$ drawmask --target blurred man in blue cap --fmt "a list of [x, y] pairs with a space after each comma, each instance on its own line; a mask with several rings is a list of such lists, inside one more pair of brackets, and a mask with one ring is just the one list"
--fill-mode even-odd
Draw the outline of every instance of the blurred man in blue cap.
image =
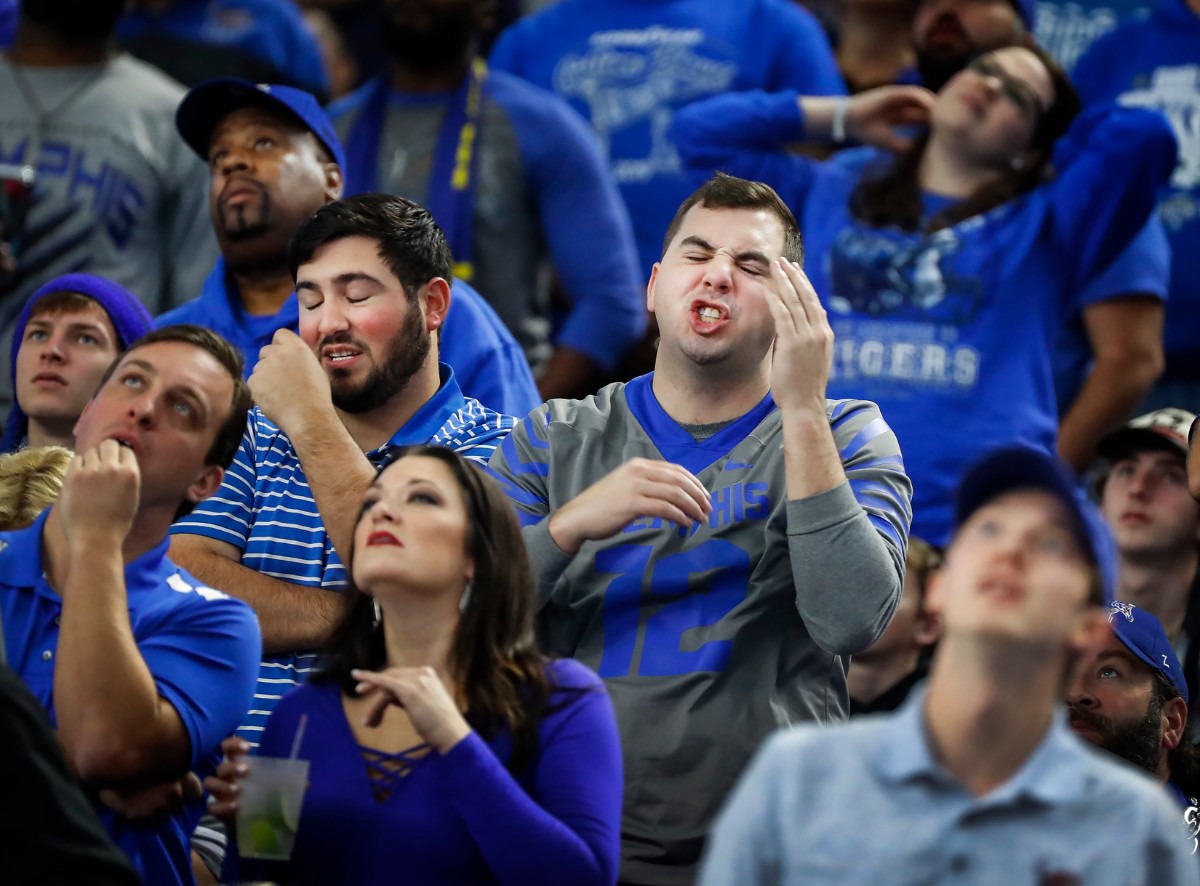
[[943, 636], [928, 679], [896, 714], [860, 718], [842, 727], [800, 727], [778, 734], [765, 745], [717, 822], [701, 881], [702, 886], [844, 882], [849, 871], [856, 882], [917, 883], [1198, 883], [1200, 872], [1178, 833], [1180, 815], [1150, 780], [1085, 748], [1071, 732], [1061, 704], [1062, 683], [1077, 654], [1103, 632], [1114, 579], [1112, 543], [1095, 509], [1077, 494], [1073, 476], [1063, 463], [1028, 448], [1011, 448], [987, 455], [967, 472], [957, 491], [954, 534], [941, 569], [930, 581], [930, 603], [942, 616]]
[[1195, 797], [1200, 796], [1200, 761], [1188, 727], [1189, 690], [1180, 664], [1161, 623], [1152, 613], [1131, 604], [1114, 600], [1107, 616], [1112, 630], [1101, 635], [1082, 655], [1067, 697], [1072, 728], [1082, 738], [1151, 773], [1184, 808], [1195, 805]]

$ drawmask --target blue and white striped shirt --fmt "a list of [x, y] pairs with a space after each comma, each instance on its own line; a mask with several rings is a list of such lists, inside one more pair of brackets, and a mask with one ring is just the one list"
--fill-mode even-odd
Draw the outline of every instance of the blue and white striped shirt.
[[[290, 439], [256, 407], [250, 413], [246, 434], [219, 490], [171, 528], [172, 534], [204, 536], [236, 546], [241, 552], [241, 564], [274, 578], [303, 586], [342, 591], [346, 584], [346, 571], [326, 531], [305, 474]], [[484, 464], [515, 423], [512, 418], [498, 414], [462, 395], [451, 369], [441, 364], [441, 387], [381, 449], [366, 453], [370, 459], [386, 447], [427, 443], [451, 449]], [[310, 650], [264, 656], [253, 705], [238, 733], [255, 747], [272, 709], [287, 691], [303, 682], [315, 666], [316, 654]]]

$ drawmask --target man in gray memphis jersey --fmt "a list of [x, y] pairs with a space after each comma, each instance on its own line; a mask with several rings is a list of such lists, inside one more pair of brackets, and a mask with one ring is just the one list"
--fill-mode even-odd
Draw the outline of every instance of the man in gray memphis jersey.
[[848, 705], [845, 674], [849, 656], [867, 647], [884, 631], [900, 596], [912, 494], [896, 439], [873, 403], [824, 399], [834, 339], [822, 308], [798, 263], [803, 254], [794, 217], [769, 187], [718, 174], [684, 203], [668, 231], [664, 253], [648, 284], [647, 303], [658, 319], [660, 340], [654, 372], [580, 401], [551, 401], [529, 415], [497, 450], [489, 465], [518, 508], [540, 583], [540, 631], [549, 654], [579, 658], [604, 676], [617, 710], [626, 762], [621, 881], [639, 884], [690, 884], [711, 818], [762, 739], [780, 724], [845, 719]]
[[[5, 341], [26, 298], [43, 284], [63, 274], [84, 271], [109, 278], [131, 290], [154, 315], [197, 294], [218, 255], [207, 213], [208, 176], [205, 164], [196, 158], [175, 131], [174, 114], [185, 89], [156, 69], [113, 49], [112, 40], [123, 0], [23, 0], [15, 43], [0, 61], [0, 161], [10, 173], [26, 165], [35, 169], [31, 206], [19, 227], [8, 212], [0, 216], [1, 236], [15, 251], [16, 267], [0, 274], [0, 334]], [[0, 405], [12, 397], [6, 372], [0, 380]]]

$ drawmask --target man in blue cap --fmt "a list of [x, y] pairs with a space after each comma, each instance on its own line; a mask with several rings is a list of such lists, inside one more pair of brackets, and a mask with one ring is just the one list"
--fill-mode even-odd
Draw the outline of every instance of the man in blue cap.
[[1083, 747], [1068, 727], [1061, 700], [1062, 681], [1077, 651], [1105, 628], [1105, 606], [1113, 597], [1113, 548], [1097, 513], [1076, 493], [1074, 478], [1064, 464], [1028, 448], [992, 452], [969, 470], [956, 492], [956, 530], [942, 567], [929, 584], [930, 603], [941, 613], [944, 633], [927, 681], [896, 714], [861, 718], [843, 727], [801, 727], [775, 735], [760, 752], [717, 822], [701, 884], [843, 882], [849, 872], [855, 881], [911, 884], [937, 882], [1090, 883], [1198, 883], [1200, 874], [1178, 833], [1180, 814], [1150, 781]]
[[[346, 156], [329, 120], [313, 96], [297, 88], [226, 78], [206, 82], [192, 89], [180, 104], [175, 121], [184, 141], [210, 165], [210, 214], [222, 256], [205, 282], [201, 296], [158, 317], [158, 324], [199, 323], [220, 333], [242, 350], [248, 375], [255, 367], [260, 351], [279, 329], [297, 330], [298, 308], [286, 257], [288, 241], [300, 224], [322, 206], [342, 196]], [[520, 346], [477, 292], [455, 280], [452, 304], [441, 334], [441, 359], [453, 368], [461, 389], [491, 408], [522, 415], [541, 402]]]
[[1184, 808], [1195, 804], [1195, 797], [1200, 796], [1200, 760], [1188, 727], [1189, 693], [1183, 670], [1161, 623], [1153, 614], [1130, 603], [1113, 601], [1107, 618], [1112, 630], [1099, 636], [1081, 657], [1067, 697], [1072, 728], [1082, 738], [1151, 773]]

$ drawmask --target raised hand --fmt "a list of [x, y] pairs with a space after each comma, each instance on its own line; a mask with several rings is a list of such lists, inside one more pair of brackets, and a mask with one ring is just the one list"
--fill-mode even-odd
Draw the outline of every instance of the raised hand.
[[446, 753], [472, 731], [444, 683], [432, 667], [395, 667], [379, 672], [353, 669], [351, 674], [358, 682], [357, 691], [360, 696], [372, 698], [363, 723], [371, 728], [380, 724], [388, 705], [397, 705], [405, 710], [413, 727], [425, 742], [440, 753]]
[[633, 458], [588, 488], [554, 512], [550, 518], [549, 533], [560, 549], [571, 555], [576, 554], [584, 541], [609, 538], [638, 517], [656, 517], [687, 527], [707, 519], [712, 507], [709, 492], [691, 472], [676, 464], [651, 459]]
[[889, 150], [899, 151], [908, 148], [912, 142], [912, 137], [901, 130], [905, 128], [927, 123], [936, 95], [932, 92], [919, 86], [883, 86], [860, 93], [848, 100], [845, 122], [847, 135], [856, 141]]
[[772, 361], [772, 392], [776, 403], [785, 414], [791, 410], [810, 409], [825, 413], [825, 394], [831, 370], [834, 336], [825, 311], [814, 289], [799, 264], [780, 257], [771, 266], [772, 286], [768, 288], [768, 304], [775, 322], [776, 335]]
[[300, 337], [289, 329], [276, 330], [271, 343], [260, 349], [259, 359], [248, 382], [254, 401], [268, 418], [292, 438], [301, 435], [310, 410], [332, 409], [332, 399], [329, 381], [318, 359]]
[[96, 543], [120, 547], [129, 532], [138, 509], [140, 496], [140, 470], [134, 451], [112, 439], [102, 441], [96, 448], [75, 455], [68, 467], [56, 506], [68, 547]]

